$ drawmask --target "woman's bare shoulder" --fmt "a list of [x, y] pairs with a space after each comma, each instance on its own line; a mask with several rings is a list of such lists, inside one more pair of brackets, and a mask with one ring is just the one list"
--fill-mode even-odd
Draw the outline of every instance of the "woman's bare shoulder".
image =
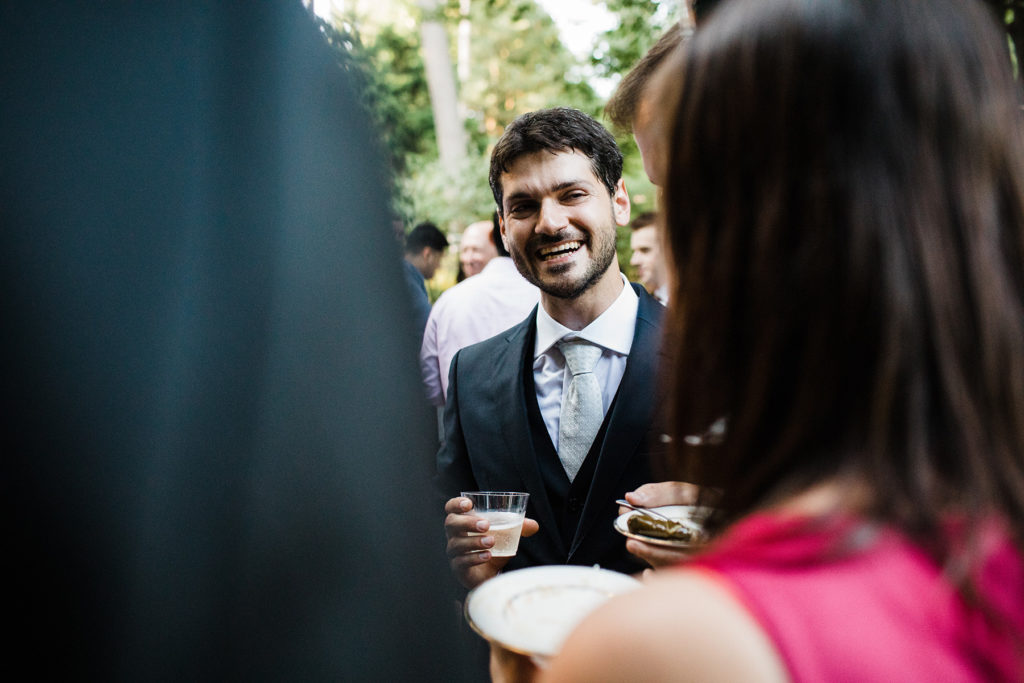
[[676, 681], [680, 680], [775, 682], [788, 681], [786, 670], [767, 635], [727, 586], [713, 574], [689, 570], [666, 570], [658, 573], [640, 589], [611, 600], [593, 613], [571, 634], [559, 656], [544, 673], [542, 680], [559, 681]]

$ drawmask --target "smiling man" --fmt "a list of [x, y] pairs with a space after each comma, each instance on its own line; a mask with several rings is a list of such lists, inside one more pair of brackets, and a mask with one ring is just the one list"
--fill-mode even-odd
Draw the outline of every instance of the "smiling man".
[[[578, 110], [557, 108], [521, 115], [506, 130], [491, 157], [490, 182], [498, 208], [502, 240], [522, 275], [541, 290], [540, 303], [522, 323], [486, 341], [462, 349], [451, 362], [445, 417], [446, 442], [438, 453], [438, 480], [447, 499], [445, 524], [451, 568], [463, 585], [471, 589], [503, 569], [546, 564], [595, 564], [625, 572], [636, 572], [643, 566], [628, 554], [613, 527], [617, 509], [615, 499], [650, 479], [648, 435], [662, 433], [652, 428], [654, 410], [661, 402], [655, 392], [662, 307], [639, 285], [630, 285], [621, 274], [615, 250], [616, 227], [629, 224], [630, 201], [621, 177], [622, 157], [612, 136], [596, 121]], [[492, 557], [493, 536], [458, 492], [471, 490], [524, 491], [530, 493], [524, 536], [514, 559]]]

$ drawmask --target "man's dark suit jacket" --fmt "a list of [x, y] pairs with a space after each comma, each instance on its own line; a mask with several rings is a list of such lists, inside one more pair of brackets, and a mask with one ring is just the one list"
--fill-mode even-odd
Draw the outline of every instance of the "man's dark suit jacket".
[[[613, 501], [651, 479], [650, 449], [662, 447], [660, 421], [654, 418], [662, 402], [657, 382], [663, 306], [637, 285], [632, 285], [640, 298], [633, 343], [619, 388], [606, 418], [591, 485], [583, 500], [579, 524], [571, 538], [560, 532], [556, 511], [559, 502], [550, 500], [543, 478], [541, 457], [557, 457], [537, 450], [531, 429], [530, 410], [536, 410], [536, 394], [525, 389], [532, 386], [532, 367], [537, 309], [519, 325], [490, 339], [460, 350], [452, 360], [445, 416], [446, 441], [438, 453], [438, 482], [447, 498], [468, 490], [529, 491], [528, 515], [539, 523], [541, 529], [535, 536], [522, 540], [516, 557], [506, 567], [510, 569], [546, 564], [596, 565], [621, 571], [638, 571], [642, 565], [625, 551], [625, 539], [613, 529], [618, 507]], [[524, 381], [524, 373], [531, 373], [528, 381]], [[543, 438], [551, 444], [545, 430]]]

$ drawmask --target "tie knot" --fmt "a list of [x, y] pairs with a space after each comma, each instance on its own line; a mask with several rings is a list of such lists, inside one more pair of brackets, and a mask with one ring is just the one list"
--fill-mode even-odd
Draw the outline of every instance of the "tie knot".
[[583, 340], [573, 340], [571, 341], [562, 341], [557, 344], [565, 359], [568, 368], [572, 376], [592, 372], [602, 353], [601, 348]]

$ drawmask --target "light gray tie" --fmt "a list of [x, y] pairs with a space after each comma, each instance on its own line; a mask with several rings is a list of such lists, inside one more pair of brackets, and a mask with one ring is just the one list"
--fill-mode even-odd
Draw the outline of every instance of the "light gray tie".
[[573, 375], [566, 394], [562, 399], [560, 413], [558, 455], [569, 478], [573, 481], [589, 451], [603, 421], [603, 405], [601, 389], [593, 371], [602, 353], [602, 348], [581, 340], [559, 341], [557, 345], [565, 358], [568, 371]]

